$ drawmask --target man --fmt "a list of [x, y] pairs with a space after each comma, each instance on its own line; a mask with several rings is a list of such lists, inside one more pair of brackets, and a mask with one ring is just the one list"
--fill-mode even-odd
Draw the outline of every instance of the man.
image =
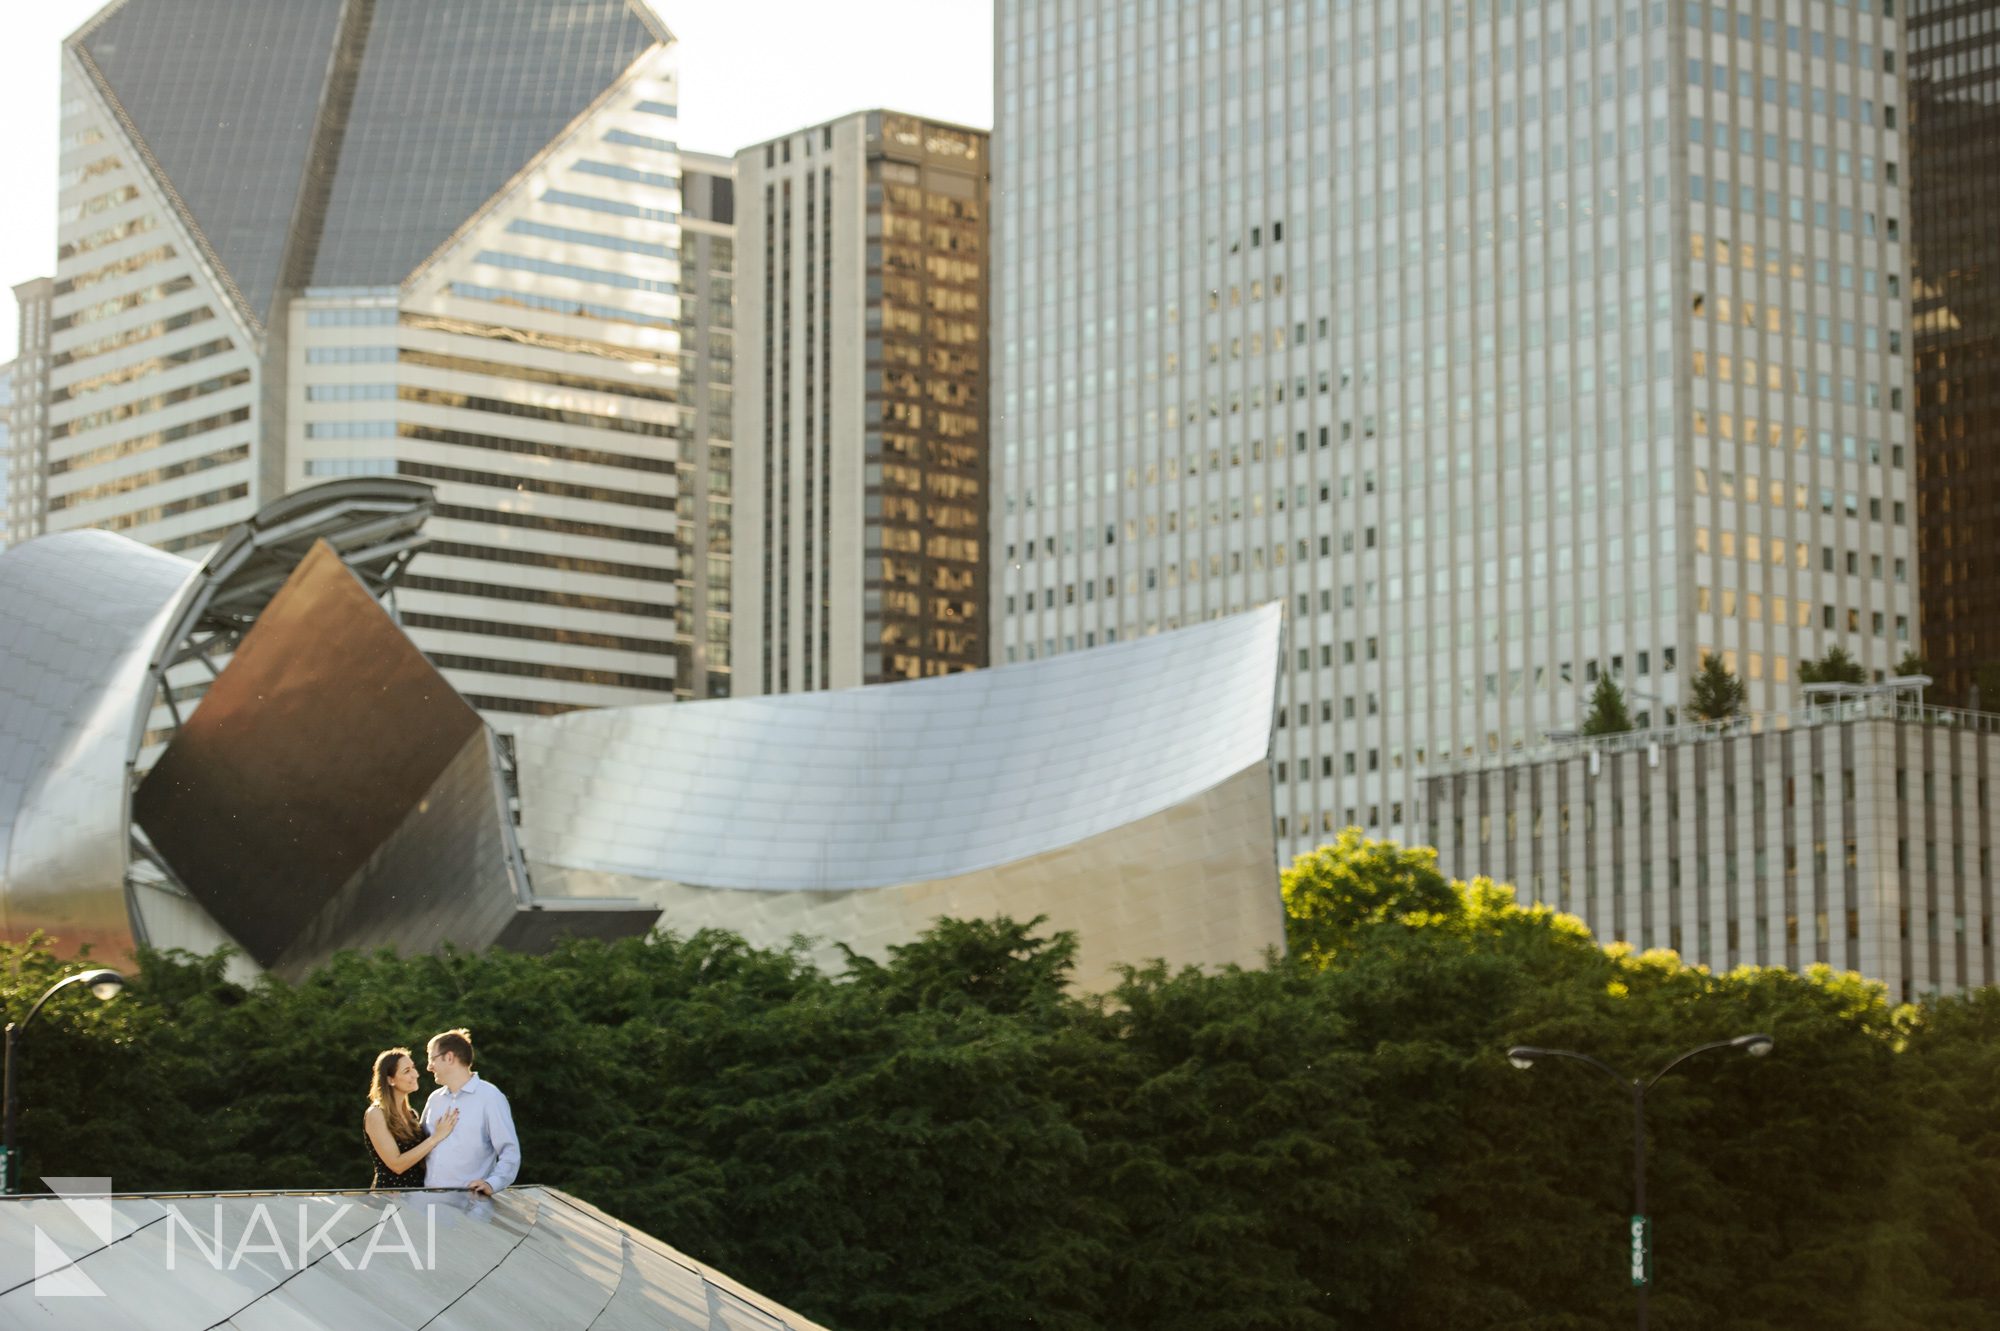
[[465, 1188], [476, 1196], [489, 1197], [516, 1180], [522, 1160], [520, 1147], [507, 1098], [496, 1088], [472, 1070], [473, 1049], [469, 1030], [458, 1028], [434, 1036], [427, 1044], [427, 1068], [440, 1085], [427, 1100], [421, 1121], [431, 1132], [445, 1113], [456, 1108], [460, 1115], [454, 1132], [433, 1149], [426, 1160], [425, 1187], [436, 1189]]

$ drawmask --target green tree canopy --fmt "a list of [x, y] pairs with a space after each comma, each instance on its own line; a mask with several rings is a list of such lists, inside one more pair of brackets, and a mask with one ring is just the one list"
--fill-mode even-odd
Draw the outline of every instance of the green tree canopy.
[[1330, 844], [1299, 857], [1280, 877], [1286, 913], [1287, 940], [1292, 956], [1314, 964], [1325, 964], [1366, 926], [1380, 921], [1429, 917], [1456, 910], [1460, 901], [1447, 879], [1436, 869], [1437, 853], [1431, 848], [1406, 848], [1392, 841], [1369, 839], [1358, 827], [1348, 827]]
[[[1844, 1326], [1920, 1331], [1990, 1329], [2000, 1300], [2000, 992], [1893, 1009], [1879, 986], [1822, 968], [1711, 973], [1666, 951], [1597, 945], [1580, 923], [1488, 880], [1446, 881], [1432, 853], [1347, 832], [1283, 874], [1290, 954], [1264, 966], [1208, 971], [1136, 963], [1100, 998], [1071, 989], [1074, 941], [1031, 922], [942, 920], [920, 937], [836, 975], [725, 933], [563, 945], [549, 955], [342, 956], [303, 983], [230, 984], [221, 959], [148, 954], [120, 1001], [52, 1003], [19, 1049], [25, 1177], [110, 1174], [119, 1191], [356, 1187], [369, 1167], [359, 1126], [367, 1064], [377, 1050], [464, 1023], [474, 1030], [480, 1071], [510, 1094], [525, 1145], [524, 1182], [559, 1185], [834, 1328], [1102, 1331], [1581, 1331], [1628, 1321], [1631, 1109], [1625, 1088], [1571, 1063], [1512, 1070], [1502, 1051], [1517, 1041], [1585, 1051], [1628, 1073], [1650, 1072], [1693, 1045], [1759, 1029], [1777, 1038], [1771, 1058], [1700, 1057], [1648, 1093], [1649, 1179], [1659, 1276], [1651, 1301], [1657, 1327], [1772, 1331]], [[0, 947], [0, 1006], [15, 1017], [66, 968], [42, 941]]]
[[1635, 728], [1635, 723], [1630, 715], [1624, 693], [1608, 672], [1600, 674], [1590, 700], [1589, 708], [1580, 730], [1583, 735], [1594, 736], [1626, 732]]
[[1692, 680], [1685, 711], [1688, 716], [1701, 721], [1720, 721], [1741, 713], [1745, 697], [1745, 687], [1741, 679], [1728, 669], [1720, 657], [1712, 653], [1704, 653], [1700, 668]]
[[1808, 658], [1800, 663], [1798, 674], [1801, 683], [1838, 683], [1861, 684], [1868, 682], [1868, 673], [1861, 663], [1856, 660], [1840, 645], [1836, 644], [1829, 647], [1822, 657], [1816, 660]]
[[1900, 676], [1931, 675], [1932, 671], [1929, 660], [1913, 650], [1903, 656], [1895, 668], [1895, 673]]

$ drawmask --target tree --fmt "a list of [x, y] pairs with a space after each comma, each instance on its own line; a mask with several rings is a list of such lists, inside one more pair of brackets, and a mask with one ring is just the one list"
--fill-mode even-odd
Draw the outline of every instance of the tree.
[[1701, 721], [1720, 721], [1741, 714], [1745, 696], [1744, 682], [1727, 668], [1720, 657], [1712, 653], [1704, 653], [1700, 668], [1693, 680], [1686, 709], [1689, 715]]
[[1896, 666], [1895, 673], [1900, 676], [1923, 675], [1927, 676], [1932, 673], [1930, 664], [1924, 656], [1914, 651], [1906, 653]]
[[1455, 907], [1457, 899], [1448, 880], [1436, 869], [1437, 851], [1428, 847], [1406, 848], [1392, 841], [1368, 839], [1358, 827], [1347, 827], [1333, 843], [1299, 857], [1281, 877], [1288, 943], [1293, 956], [1322, 965], [1368, 924], [1445, 912]]
[[1600, 675], [1590, 700], [1590, 709], [1581, 727], [1581, 734], [1595, 736], [1626, 732], [1636, 728], [1630, 715], [1622, 689], [1612, 679], [1608, 673]]
[[[2000, 1072], [2000, 989], [1892, 1009], [1882, 986], [1823, 967], [1712, 972], [1667, 952], [1598, 945], [1576, 918], [1518, 902], [1504, 884], [1446, 881], [1429, 849], [1368, 840], [1353, 828], [1284, 875], [1291, 955], [1249, 968], [1140, 965], [1096, 999], [1068, 990], [1074, 941], [1029, 922], [948, 920], [839, 976], [723, 932], [564, 944], [548, 955], [341, 956], [302, 983], [230, 984], [221, 958], [148, 955], [117, 1003], [52, 1003], [19, 1053], [27, 1178], [110, 1175], [119, 1191], [354, 1187], [365, 1167], [354, 1084], [376, 1050], [464, 1022], [480, 1039], [480, 1069], [512, 1097], [525, 1146], [524, 1182], [559, 1186], [830, 1326], [1072, 1331], [1558, 1331], [1624, 1324], [1629, 1315], [1630, 1105], [1617, 1086], [1573, 1063], [1514, 1071], [1501, 1052], [1515, 1042], [1585, 1051], [1624, 1071], [1649, 1071], [1697, 1043], [1758, 1030], [1777, 1038], [1771, 1058], [1696, 1058], [1647, 1095], [1649, 1187], [1662, 1280], [1651, 1296], [1659, 1326], [1781, 1331], [1848, 1324], [1883, 1331], [1990, 1331], [2000, 1299], [2000, 1138], [1991, 1125]], [[0, 945], [0, 1010], [17, 1015], [67, 969], [41, 939]]]
[[1834, 683], [1863, 684], [1869, 680], [1866, 669], [1837, 644], [1830, 647], [1822, 658], [1815, 660], [1808, 658], [1800, 663], [1799, 676], [1801, 683]]

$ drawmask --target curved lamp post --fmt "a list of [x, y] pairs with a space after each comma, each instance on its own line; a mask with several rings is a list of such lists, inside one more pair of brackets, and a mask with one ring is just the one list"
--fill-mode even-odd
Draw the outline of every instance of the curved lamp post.
[[49, 999], [63, 989], [76, 985], [86, 986], [99, 1000], [109, 1000], [121, 992], [126, 980], [117, 972], [106, 968], [76, 972], [61, 979], [43, 994], [19, 1023], [9, 1021], [4, 1028], [4, 1089], [0, 1089], [0, 1101], [4, 1101], [4, 1110], [0, 1112], [0, 1191], [9, 1196], [17, 1194], [15, 1136], [17, 1089], [14, 1068], [16, 1048], [21, 1032], [32, 1022]]
[[1757, 1058], [1769, 1054], [1776, 1043], [1769, 1034], [1755, 1033], [1698, 1046], [1674, 1058], [1649, 1079], [1628, 1078], [1593, 1056], [1572, 1051], [1515, 1045], [1507, 1050], [1507, 1058], [1516, 1069], [1527, 1070], [1544, 1059], [1566, 1059], [1591, 1065], [1631, 1089], [1634, 1129], [1634, 1213], [1631, 1224], [1631, 1280], [1637, 1291], [1637, 1324], [1640, 1331], [1647, 1328], [1647, 1294], [1652, 1280], [1650, 1222], [1646, 1212], [1644, 1107], [1645, 1093], [1661, 1078], [1688, 1059], [1709, 1051], [1734, 1050]]

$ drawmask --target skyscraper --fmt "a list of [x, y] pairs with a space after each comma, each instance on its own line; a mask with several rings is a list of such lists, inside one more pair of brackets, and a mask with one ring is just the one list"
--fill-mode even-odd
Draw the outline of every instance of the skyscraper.
[[51, 371], [51, 335], [54, 279], [38, 278], [14, 286], [18, 315], [17, 357], [9, 368], [10, 392], [8, 458], [5, 492], [7, 543], [21, 543], [45, 531], [49, 380]]
[[1347, 822], [1408, 836], [1412, 780], [1445, 759], [1508, 755], [1578, 721], [1593, 677], [1611, 671], [1655, 722], [1676, 712], [1685, 674], [1712, 650], [1746, 678], [1753, 708], [1787, 702], [1799, 661], [1838, 643], [1880, 672], [1917, 644], [1905, 316], [1899, 21], [1864, 6], [1812, 0], [1787, 20], [1719, 5], [1500, 0], [1352, 5], [1331, 0], [998, 2], [996, 30], [996, 660], [1029, 659], [1281, 599], [1290, 615], [1276, 752], [1282, 843], [1299, 851]]
[[987, 662], [987, 134], [886, 111], [867, 111], [754, 146], [737, 154], [739, 366], [744, 387], [736, 435], [733, 688], [739, 694], [797, 692], [951, 673]]
[[1919, 558], [1925, 653], [1942, 696], [1959, 703], [1976, 696], [1981, 709], [2000, 710], [2000, 361], [2000, 232], [1993, 220], [2000, 205], [2000, 5], [1917, 0], [1907, 8], [1911, 115], [1911, 194], [1916, 413], [1916, 463], [1920, 489]]
[[108, 6], [64, 44], [61, 200], [46, 470], [48, 528], [103, 527], [176, 552], [197, 550], [283, 492], [328, 477], [383, 473], [426, 480], [439, 491], [430, 547], [398, 598], [404, 624], [461, 691], [496, 720], [593, 704], [663, 700], [674, 692], [680, 184], [672, 37], [639, 0], [125, 0]]
[[682, 196], [682, 394], [687, 413], [686, 442], [681, 454], [677, 503], [681, 541], [677, 614], [683, 657], [676, 679], [679, 696], [698, 699], [730, 693], [733, 429], [734, 409], [735, 275], [734, 160], [684, 152]]

